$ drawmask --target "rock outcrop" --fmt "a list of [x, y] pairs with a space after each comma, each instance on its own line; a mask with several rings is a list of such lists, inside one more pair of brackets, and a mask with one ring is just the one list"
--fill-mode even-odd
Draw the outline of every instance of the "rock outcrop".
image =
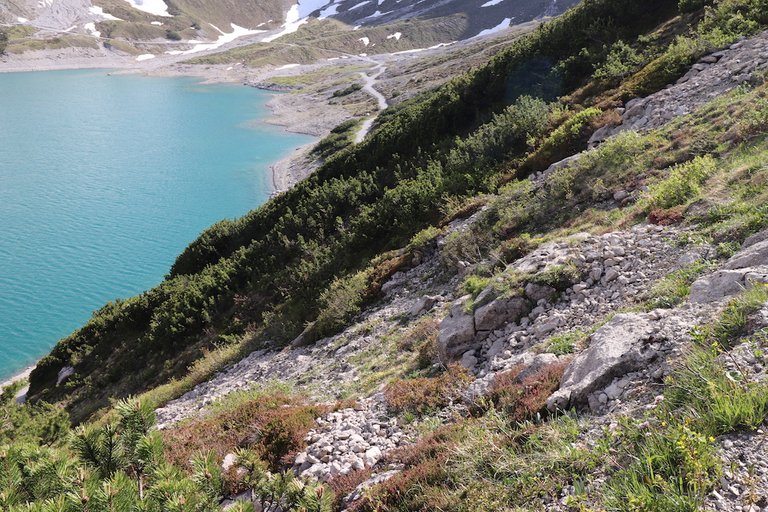
[[446, 361], [455, 360], [473, 346], [476, 334], [475, 323], [475, 318], [473, 314], [467, 310], [467, 304], [471, 296], [464, 296], [453, 303], [448, 314], [441, 322], [439, 331], [438, 344], [441, 358]]
[[579, 354], [563, 375], [560, 389], [548, 401], [548, 407], [552, 410], [563, 409], [585, 403], [589, 394], [599, 387], [608, 383], [616, 376], [625, 374], [646, 364], [657, 357], [658, 353], [649, 346], [653, 332], [653, 318], [648, 315], [627, 315], [623, 314], [616, 317], [592, 335], [589, 348]]
[[631, 130], [640, 131], [647, 131], [663, 126], [674, 118], [689, 114], [702, 105], [754, 79], [756, 73], [768, 68], [768, 31], [753, 38], [732, 44], [729, 48], [706, 56], [693, 66], [689, 72], [674, 84], [645, 98], [636, 98], [626, 103], [622, 112], [622, 123], [617, 126], [607, 126], [595, 132], [588, 143], [593, 146], [623, 131]]
[[720, 301], [739, 293], [752, 284], [757, 283], [768, 283], [768, 240], [764, 240], [749, 245], [731, 258], [724, 264], [722, 269], [701, 278], [692, 284], [690, 294], [690, 301], [698, 303], [710, 303]]

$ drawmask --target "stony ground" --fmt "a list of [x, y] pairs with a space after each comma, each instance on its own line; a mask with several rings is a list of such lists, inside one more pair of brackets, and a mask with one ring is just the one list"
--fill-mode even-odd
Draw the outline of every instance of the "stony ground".
[[596, 131], [590, 140], [591, 146], [625, 130], [646, 131], [660, 127], [675, 118], [692, 113], [698, 107], [745, 83], [749, 83], [768, 68], [768, 31], [752, 38], [735, 43], [728, 48], [705, 56], [685, 75], [673, 84], [662, 90], [645, 98], [639, 98], [628, 101], [622, 111], [622, 123], [615, 127], [606, 127]]

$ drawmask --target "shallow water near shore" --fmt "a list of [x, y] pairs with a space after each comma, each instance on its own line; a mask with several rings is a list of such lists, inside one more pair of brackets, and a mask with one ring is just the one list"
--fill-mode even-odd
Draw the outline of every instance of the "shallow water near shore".
[[159, 283], [176, 257], [204, 228], [221, 219], [237, 217], [260, 205], [270, 196], [272, 181], [269, 166], [313, 139], [256, 122], [271, 115], [265, 105], [273, 94], [246, 87], [231, 85], [199, 85], [197, 79], [110, 75], [104, 69], [0, 74], [0, 380], [20, 371], [46, 353], [61, 338], [86, 322], [92, 312], [110, 300], [132, 296]]

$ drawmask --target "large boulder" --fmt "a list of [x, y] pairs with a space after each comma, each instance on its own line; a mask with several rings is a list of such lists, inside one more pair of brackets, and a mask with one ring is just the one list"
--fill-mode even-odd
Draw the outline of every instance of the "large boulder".
[[700, 278], [691, 285], [689, 298], [691, 302], [698, 303], [710, 303], [719, 301], [726, 297], [732, 296], [741, 292], [745, 286], [745, 272], [742, 268], [741, 270], [720, 270], [709, 275]]
[[547, 405], [550, 410], [564, 409], [581, 406], [587, 403], [589, 394], [608, 384], [616, 377], [642, 368], [659, 355], [648, 345], [654, 330], [653, 322], [648, 315], [634, 314], [619, 314], [592, 335], [589, 348], [578, 355], [567, 368], [561, 381], [560, 389], [548, 399]]
[[747, 238], [741, 247], [745, 249], [763, 241], [768, 240], [768, 230], [764, 230], [753, 235]]
[[526, 296], [532, 300], [533, 302], [537, 302], [542, 299], [547, 300], [551, 300], [558, 294], [556, 289], [546, 285], [542, 285], [534, 283], [528, 283], [525, 287], [525, 292]]
[[690, 301], [696, 303], [712, 303], [737, 294], [753, 283], [757, 282], [768, 283], [768, 239], [760, 240], [761, 235], [749, 240], [747, 246], [728, 260], [721, 270], [700, 278], [692, 284], [690, 292]]
[[768, 265], [768, 240], [763, 240], [747, 247], [728, 260], [724, 266], [725, 269], [733, 270], [734, 269], [742, 269], [750, 267], [756, 267], [764, 265]]
[[492, 331], [505, 324], [511, 322], [516, 322], [531, 311], [531, 305], [529, 301], [521, 297], [513, 297], [511, 298], [502, 298], [494, 300], [476, 309], [474, 313], [474, 326], [477, 331]]
[[439, 327], [438, 342], [438, 346], [441, 358], [446, 361], [451, 361], [460, 358], [463, 354], [474, 346], [475, 332], [474, 316], [466, 311], [466, 305], [471, 296], [467, 295], [457, 300], [452, 304], [450, 312], [448, 316], [442, 320]]

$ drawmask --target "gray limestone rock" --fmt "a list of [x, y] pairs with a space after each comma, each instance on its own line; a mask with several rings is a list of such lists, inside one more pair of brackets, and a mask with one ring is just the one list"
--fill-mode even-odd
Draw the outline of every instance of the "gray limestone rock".
[[700, 278], [691, 285], [689, 298], [691, 302], [698, 303], [710, 303], [719, 301], [727, 297], [735, 295], [741, 292], [745, 286], [745, 276], [746, 272], [743, 270], [721, 270]]
[[477, 331], [491, 331], [496, 329], [506, 323], [515, 322], [530, 312], [531, 308], [531, 304], [526, 299], [519, 297], [513, 297], [506, 299], [498, 299], [478, 308], [474, 314], [474, 326]]
[[549, 286], [532, 283], [528, 283], [525, 287], [525, 293], [528, 298], [535, 302], [543, 299], [550, 300], [554, 297], [556, 293], [555, 289]]
[[728, 270], [743, 269], [749, 267], [755, 267], [764, 265], [768, 265], [768, 239], [753, 244], [740, 251], [726, 262], [723, 268]]
[[465, 296], [453, 302], [449, 315], [443, 319], [439, 326], [438, 345], [441, 356], [446, 360], [454, 360], [460, 357], [468, 350], [473, 347], [475, 335], [475, 319], [473, 315], [465, 311], [465, 305], [471, 296]]
[[758, 243], [763, 241], [768, 240], [768, 230], [763, 230], [747, 238], [742, 245], [742, 249], [748, 248]]
[[585, 404], [590, 393], [609, 382], [615, 377], [622, 375], [641, 367], [657, 357], [657, 353], [645, 343], [654, 331], [653, 323], [648, 315], [622, 314], [615, 317], [592, 336], [589, 348], [578, 355], [566, 370], [563, 376], [560, 389], [548, 399], [547, 406], [552, 410]]

